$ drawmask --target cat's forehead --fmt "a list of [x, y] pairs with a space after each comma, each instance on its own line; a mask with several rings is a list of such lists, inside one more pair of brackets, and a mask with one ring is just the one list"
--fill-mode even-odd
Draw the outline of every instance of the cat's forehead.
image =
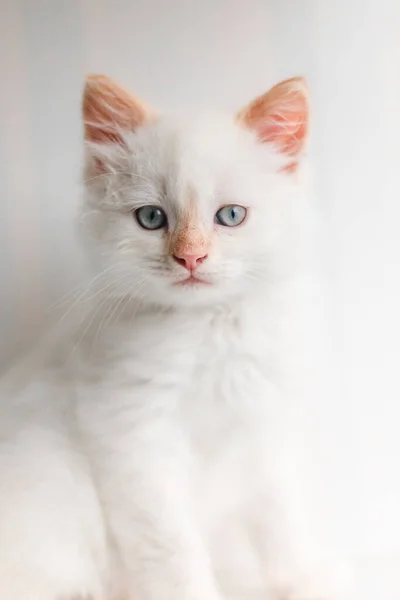
[[231, 161], [240, 157], [245, 149], [242, 144], [246, 134], [236, 126], [233, 120], [223, 116], [205, 115], [194, 119], [178, 119], [169, 117], [160, 119], [136, 134], [132, 141], [136, 154], [141, 154], [150, 170], [164, 171], [167, 175], [174, 171], [177, 176], [183, 176], [185, 172], [191, 169], [194, 173], [201, 168], [222, 169]]
[[131, 140], [133, 157], [132, 167], [134, 176], [141, 187], [156, 187], [170, 203], [183, 207], [201, 205], [214, 198], [217, 190], [227, 184], [237, 172], [238, 165], [243, 165], [246, 160], [246, 134], [237, 127], [232, 119], [218, 115], [205, 115], [191, 120], [187, 119], [165, 118], [157, 121], [136, 134]]

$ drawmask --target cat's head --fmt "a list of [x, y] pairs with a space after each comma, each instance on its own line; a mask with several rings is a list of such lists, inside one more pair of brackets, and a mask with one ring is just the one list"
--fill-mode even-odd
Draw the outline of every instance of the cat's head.
[[116, 295], [132, 295], [146, 303], [167, 306], [196, 306], [228, 301], [235, 297], [258, 293], [259, 287], [285, 272], [298, 251], [299, 232], [302, 210], [302, 195], [298, 177], [308, 130], [308, 105], [306, 85], [301, 77], [282, 82], [235, 114], [226, 116], [196, 116], [191, 119], [173, 119], [158, 115], [140, 100], [108, 78], [96, 75], [88, 77], [84, 93], [83, 110], [86, 149], [85, 182], [82, 222], [91, 253], [110, 290]]

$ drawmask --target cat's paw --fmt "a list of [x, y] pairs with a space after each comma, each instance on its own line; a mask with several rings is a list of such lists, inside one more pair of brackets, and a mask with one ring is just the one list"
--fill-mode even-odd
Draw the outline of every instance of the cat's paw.
[[329, 591], [305, 587], [290, 587], [286, 586], [274, 591], [276, 600], [340, 600], [333, 594]]
[[277, 600], [349, 600], [352, 598], [350, 580], [348, 577], [344, 578], [342, 577], [334, 578], [318, 575], [310, 575], [281, 580], [279, 584], [275, 586], [273, 597]]
[[311, 587], [288, 587], [277, 590], [275, 594], [276, 600], [341, 600], [343, 599], [334, 592], [330, 590], [322, 589]]
[[282, 590], [278, 592], [277, 597], [276, 595], [277, 600], [341, 600], [336, 595], [329, 592], [316, 590], [302, 589], [290, 589], [288, 590]]

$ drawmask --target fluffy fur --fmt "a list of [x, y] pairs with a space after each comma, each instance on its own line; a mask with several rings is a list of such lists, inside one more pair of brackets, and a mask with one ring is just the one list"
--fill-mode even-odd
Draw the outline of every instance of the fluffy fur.
[[[294, 283], [302, 257], [305, 197], [301, 183], [301, 165], [308, 120], [305, 85], [300, 78], [285, 82], [235, 116], [197, 117], [186, 122], [160, 117], [107, 78], [89, 77], [85, 94], [84, 111], [87, 158], [80, 230], [97, 276], [77, 299], [78, 319], [72, 310], [49, 340], [2, 382], [0, 432], [0, 598], [10, 600], [69, 600], [76, 597], [97, 600], [332, 600], [332, 590], [321, 575], [303, 500], [304, 483], [299, 472], [294, 435], [287, 409], [299, 392], [297, 374], [300, 358], [293, 319], [299, 300]], [[208, 255], [195, 272], [208, 283], [178, 285], [189, 273], [172, 257], [178, 246]], [[168, 229], [149, 231], [141, 228], [133, 215], [139, 207], [151, 204], [162, 207], [168, 216]], [[222, 227], [214, 222], [215, 211], [228, 203], [247, 207], [247, 220], [239, 227]]]

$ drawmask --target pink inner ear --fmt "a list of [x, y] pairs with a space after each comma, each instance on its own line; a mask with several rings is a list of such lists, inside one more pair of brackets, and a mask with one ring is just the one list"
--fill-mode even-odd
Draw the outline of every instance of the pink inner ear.
[[267, 93], [253, 101], [250, 105], [239, 114], [239, 121], [243, 123], [249, 128], [255, 131], [262, 142], [273, 142], [282, 153], [295, 156], [303, 149], [308, 133], [308, 100], [306, 87], [302, 78], [294, 78], [276, 85]]
[[92, 142], [99, 143], [116, 142], [121, 144], [121, 137], [120, 132], [124, 130], [133, 130], [146, 122], [151, 116], [149, 109], [139, 100], [109, 78], [99, 75], [90, 75], [87, 80], [83, 101], [83, 116], [85, 127], [85, 139]]
[[282, 152], [292, 155], [298, 154], [301, 150], [307, 133], [307, 125], [303, 118], [303, 113], [289, 113], [287, 114], [282, 113], [278, 114], [271, 114], [267, 116], [265, 121], [261, 123], [259, 128], [257, 128], [260, 139], [266, 142], [274, 142]]

